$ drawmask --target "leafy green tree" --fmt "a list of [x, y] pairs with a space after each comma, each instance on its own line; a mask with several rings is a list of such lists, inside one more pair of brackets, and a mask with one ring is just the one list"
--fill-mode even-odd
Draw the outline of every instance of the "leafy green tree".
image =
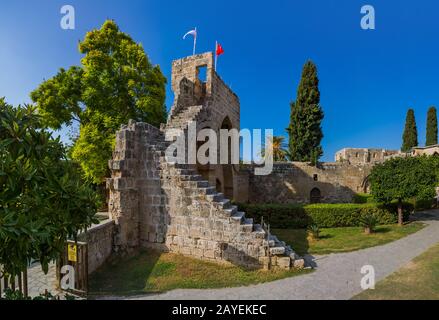
[[292, 161], [309, 161], [315, 164], [323, 153], [321, 142], [323, 138], [323, 133], [321, 124], [324, 117], [323, 111], [320, 105], [319, 81], [315, 64], [311, 61], [307, 61], [304, 65], [300, 82], [297, 93], [296, 101], [291, 104], [291, 109], [290, 124], [287, 130], [289, 134], [289, 151]]
[[376, 200], [387, 204], [397, 200], [398, 204], [398, 221], [401, 226], [403, 223], [403, 216], [402, 207], [403, 201], [415, 198], [421, 200], [432, 199], [435, 195], [435, 189], [437, 185], [437, 161], [431, 157], [421, 156], [423, 157], [416, 157], [394, 158], [377, 165], [373, 168], [369, 179], [371, 186], [371, 193]]
[[428, 111], [427, 120], [427, 127], [426, 142], [426, 146], [430, 146], [438, 144], [438, 130], [437, 115], [437, 111], [435, 107], [431, 107]]
[[408, 152], [414, 147], [418, 146], [418, 135], [416, 122], [415, 118], [415, 114], [413, 109], [409, 109], [407, 113], [404, 133], [403, 134], [403, 142], [402, 149], [400, 149], [404, 152]]
[[68, 237], [75, 238], [80, 231], [86, 228], [96, 221], [94, 217], [97, 209], [98, 202], [95, 191], [82, 180], [79, 168], [70, 161], [66, 160], [66, 152], [59, 139], [53, 139], [50, 133], [41, 128], [41, 119], [36, 115], [35, 108], [30, 106], [14, 108], [5, 103], [4, 99], [0, 99], [0, 265], [6, 275], [14, 276], [25, 270], [31, 259], [40, 261], [43, 269], [47, 273], [49, 263], [58, 257], [63, 250], [64, 244]]
[[56, 76], [43, 82], [31, 95], [45, 124], [54, 129], [59, 129], [65, 125], [70, 126], [76, 122], [80, 125], [79, 137], [74, 143], [71, 155], [81, 166], [87, 178], [98, 184], [102, 183], [104, 178], [109, 175], [108, 162], [112, 155], [115, 133], [122, 124], [126, 124], [131, 119], [148, 122], [153, 125], [158, 126], [166, 120], [165, 93], [166, 80], [159, 67], [151, 64], [142, 46], [138, 44], [128, 35], [120, 31], [114, 20], [105, 22], [101, 28], [87, 33], [84, 40], [79, 44], [79, 52], [84, 55], [81, 61], [81, 65], [72, 67], [67, 70], [61, 69]]

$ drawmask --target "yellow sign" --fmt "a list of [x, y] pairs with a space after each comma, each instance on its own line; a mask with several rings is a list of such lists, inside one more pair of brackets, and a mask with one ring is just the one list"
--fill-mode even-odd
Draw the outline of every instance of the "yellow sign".
[[74, 244], [68, 244], [68, 260], [71, 262], [77, 262], [77, 246]]

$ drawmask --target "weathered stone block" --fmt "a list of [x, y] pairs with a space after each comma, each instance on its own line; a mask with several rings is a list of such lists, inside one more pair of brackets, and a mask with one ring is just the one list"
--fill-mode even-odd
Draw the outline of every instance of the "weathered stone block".
[[299, 259], [295, 260], [293, 266], [295, 267], [293, 268], [302, 269], [305, 267], [305, 260], [303, 259]]
[[291, 266], [291, 259], [288, 257], [282, 257], [277, 260], [277, 265], [279, 268], [289, 270]]

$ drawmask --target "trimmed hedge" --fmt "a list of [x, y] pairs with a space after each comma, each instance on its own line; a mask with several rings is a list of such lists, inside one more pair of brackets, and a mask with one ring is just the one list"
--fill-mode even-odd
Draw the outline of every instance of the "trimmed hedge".
[[[258, 223], [260, 222], [262, 217], [270, 224], [272, 228], [284, 229], [293, 228], [305, 228], [310, 225], [315, 224], [322, 228], [337, 227], [348, 227], [361, 226], [361, 215], [370, 213], [376, 216], [380, 225], [390, 224], [394, 224], [398, 222], [397, 215], [397, 203], [388, 205], [366, 204], [323, 204], [301, 205], [263, 204], [239, 204], [240, 210], [245, 212], [247, 217], [252, 218]], [[404, 203], [404, 217], [407, 221], [410, 214], [414, 209], [413, 205], [408, 203]]]
[[372, 195], [371, 194], [361, 193], [357, 193], [359, 194], [355, 194], [353, 198], [353, 203], [358, 204], [375, 203], [375, 202]]

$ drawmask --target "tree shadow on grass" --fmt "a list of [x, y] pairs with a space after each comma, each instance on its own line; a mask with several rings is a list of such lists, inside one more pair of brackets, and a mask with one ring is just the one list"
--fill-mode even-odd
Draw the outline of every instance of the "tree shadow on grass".
[[92, 274], [89, 279], [89, 296], [122, 295], [129, 296], [139, 294], [144, 294], [147, 287], [148, 280], [152, 274], [164, 272], [173, 266], [160, 265], [158, 262], [162, 254], [161, 252], [150, 250], [139, 250], [127, 256], [121, 257], [115, 257]]
[[278, 239], [287, 243], [287, 245], [290, 245], [294, 252], [295, 252], [299, 255], [304, 255], [309, 253], [309, 249], [310, 245], [308, 235], [308, 231], [305, 229], [272, 229], [272, 234], [276, 235]]
[[376, 229], [375, 227], [374, 233], [379, 234], [384, 234], [392, 231], [392, 229], [388, 227], [377, 227]]

